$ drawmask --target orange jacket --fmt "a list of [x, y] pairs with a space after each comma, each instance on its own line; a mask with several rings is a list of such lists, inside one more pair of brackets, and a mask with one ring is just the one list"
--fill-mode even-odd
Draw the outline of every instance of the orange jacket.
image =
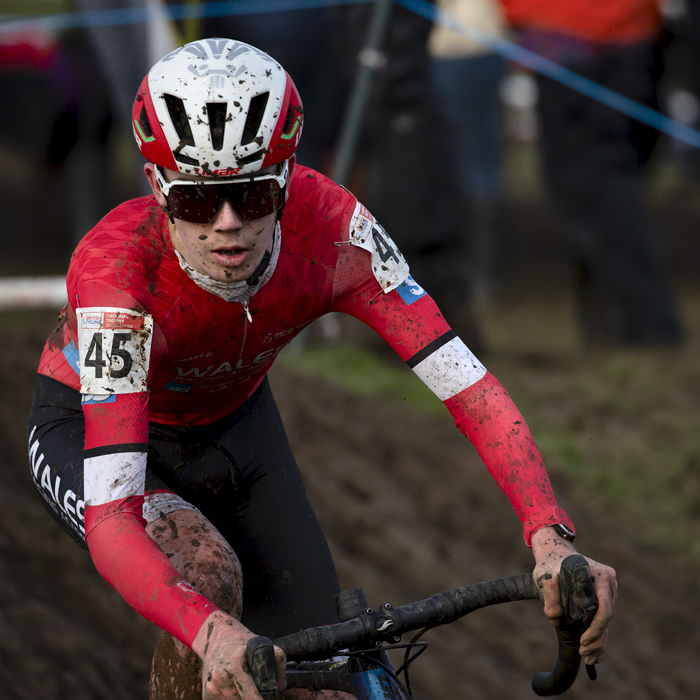
[[631, 43], [650, 39], [659, 30], [659, 19], [656, 0], [500, 0], [508, 23], [517, 27], [557, 32], [593, 41], [607, 43]]

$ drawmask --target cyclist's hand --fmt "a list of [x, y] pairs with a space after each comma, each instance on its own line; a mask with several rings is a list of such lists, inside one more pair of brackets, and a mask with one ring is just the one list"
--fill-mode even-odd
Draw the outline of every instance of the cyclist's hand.
[[[244, 627], [240, 622], [221, 611], [216, 611], [209, 616], [195, 638], [192, 648], [202, 660], [203, 665], [202, 676], [202, 700], [262, 700], [253, 680], [246, 668], [245, 660], [246, 642], [255, 635]], [[280, 649], [275, 648], [277, 662], [278, 682], [280, 689], [284, 688], [285, 667], [286, 661], [284, 654]]]
[[[544, 611], [551, 624], [558, 626], [563, 611], [561, 604], [559, 588], [559, 573], [562, 561], [571, 554], [576, 553], [574, 545], [560, 537], [550, 526], [536, 532], [532, 539], [532, 547], [536, 562], [532, 577], [544, 597]], [[587, 558], [599, 606], [596, 614], [590, 626], [581, 637], [580, 653], [586, 664], [595, 664], [601, 659], [607, 643], [608, 629], [612, 617], [617, 591], [616, 573], [612, 568]]]

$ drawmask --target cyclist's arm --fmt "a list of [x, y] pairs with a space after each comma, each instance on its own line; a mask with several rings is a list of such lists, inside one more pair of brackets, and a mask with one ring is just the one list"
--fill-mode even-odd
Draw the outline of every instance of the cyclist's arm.
[[[348, 293], [339, 294], [334, 309], [356, 316], [381, 335], [424, 382], [443, 402], [454, 418], [458, 428], [475, 446], [487, 468], [511, 504], [522, 523], [524, 538], [529, 546], [534, 531], [547, 525], [562, 523], [573, 529], [572, 521], [557, 505], [543, 461], [525, 421], [505, 390], [451, 330], [432, 299], [412, 279], [408, 289], [395, 289], [385, 294], [371, 275]], [[362, 262], [357, 256], [369, 257], [364, 251], [347, 246], [346, 258], [355, 258], [351, 265], [358, 271], [362, 269]]]
[[[546, 615], [556, 625], [562, 613], [559, 595], [558, 576], [562, 560], [575, 550], [574, 546], [557, 535], [551, 526], [560, 522], [573, 531], [573, 523], [556, 502], [544, 463], [527, 424], [506, 391], [450, 329], [432, 299], [411, 279], [400, 288], [385, 294], [375, 280], [367, 276], [354, 288], [338, 295], [334, 308], [359, 318], [381, 335], [424, 382], [443, 402], [453, 416], [457, 426], [476, 448], [482, 460], [522, 522], [524, 539], [532, 547], [536, 563], [534, 578], [543, 593]], [[615, 572], [611, 568], [588, 559], [599, 601], [599, 610], [591, 625], [581, 638], [581, 654], [588, 664], [597, 662], [604, 651], [616, 593]], [[367, 254], [348, 245], [344, 252], [346, 269], [360, 271], [363, 265], [358, 256]]]
[[[374, 245], [375, 226], [370, 214], [357, 204], [336, 267], [336, 279], [334, 287], [334, 309], [357, 317], [381, 335], [448, 408], [461, 432], [473, 443], [487, 468], [506, 496], [523, 524], [523, 534], [536, 559], [535, 577], [545, 597], [545, 613], [556, 623], [560, 615], [558, 577], [561, 561], [575, 548], [555, 534], [551, 526], [559, 522], [573, 530], [571, 520], [557, 505], [543, 461], [525, 421], [506, 391], [451, 330], [431, 298], [411, 277], [401, 255], [381, 227], [376, 228], [378, 242]], [[589, 559], [600, 603], [599, 611], [591, 626], [582, 637], [582, 653], [588, 664], [597, 661], [604, 648], [616, 590], [615, 571]]]
[[118, 395], [115, 402], [84, 406], [86, 425], [86, 452], [85, 469], [86, 497], [85, 520], [86, 539], [94, 564], [99, 572], [137, 612], [193, 650], [202, 660], [208, 692], [218, 697], [234, 698], [234, 682], [248, 700], [261, 700], [250, 677], [244, 670], [245, 643], [252, 634], [236, 619], [220, 610], [186, 580], [147, 532], [143, 512], [147, 450], [147, 393]]
[[151, 316], [129, 295], [97, 279], [69, 284], [70, 298], [76, 300], [74, 307], [83, 413], [85, 418], [84, 469], [86, 541], [97, 570], [139, 613], [190, 647], [205, 618], [218, 609], [182, 577], [146, 532], [143, 511], [148, 440], [148, 381], [151, 359], [166, 351]]
[[86, 539], [94, 564], [99, 572], [120, 594], [139, 613], [189, 646], [206, 618], [217, 608], [193, 588], [176, 570], [146, 532], [142, 513], [145, 491], [145, 475], [147, 452], [147, 396], [146, 392], [116, 395], [114, 403], [84, 404], [86, 430], [85, 447], [85, 480], [86, 496], [85, 519]]

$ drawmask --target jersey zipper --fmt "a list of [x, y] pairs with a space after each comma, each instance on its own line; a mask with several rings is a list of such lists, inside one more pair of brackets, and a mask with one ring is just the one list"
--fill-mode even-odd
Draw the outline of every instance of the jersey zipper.
[[249, 310], [249, 305], [247, 300], [242, 302], [248, 322], [252, 323], [252, 318], [251, 314]]
[[238, 360], [236, 367], [240, 367], [247, 337], [247, 329], [248, 323], [252, 323], [252, 317], [249, 309], [248, 300], [241, 302], [243, 306], [245, 313], [246, 319], [244, 322], [243, 337]]

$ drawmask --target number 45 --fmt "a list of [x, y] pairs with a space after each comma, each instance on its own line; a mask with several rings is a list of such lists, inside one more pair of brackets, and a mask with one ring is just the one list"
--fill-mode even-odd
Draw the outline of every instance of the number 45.
[[[131, 339], [131, 333], [114, 333], [110, 355], [111, 360], [116, 356], [121, 358], [123, 365], [121, 369], [112, 369], [110, 373], [111, 378], [118, 379], [126, 377], [131, 370], [133, 362], [129, 351], [121, 346]], [[95, 378], [103, 378], [103, 369], [107, 364], [107, 360], [104, 359], [103, 352], [103, 332], [94, 332], [84, 363], [85, 367], [93, 367], [95, 370]]]

